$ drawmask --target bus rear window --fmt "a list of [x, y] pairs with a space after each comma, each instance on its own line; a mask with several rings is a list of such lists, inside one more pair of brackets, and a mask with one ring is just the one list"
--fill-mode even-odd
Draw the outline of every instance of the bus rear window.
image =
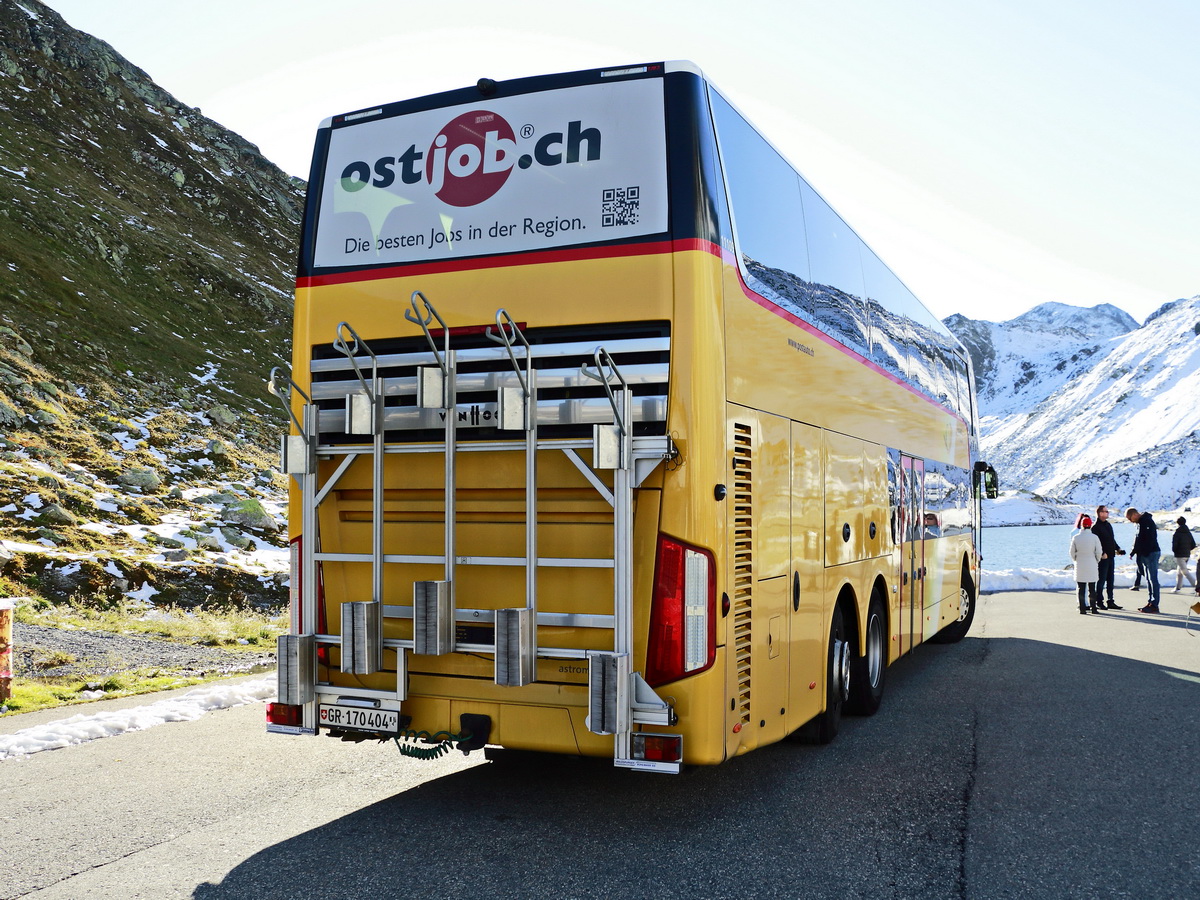
[[481, 98], [475, 103], [382, 118], [368, 117], [333, 128], [322, 170], [314, 262], [317, 267], [388, 265], [524, 251], [645, 236], [667, 231], [667, 178], [663, 80], [652, 78], [572, 87], [506, 97]]

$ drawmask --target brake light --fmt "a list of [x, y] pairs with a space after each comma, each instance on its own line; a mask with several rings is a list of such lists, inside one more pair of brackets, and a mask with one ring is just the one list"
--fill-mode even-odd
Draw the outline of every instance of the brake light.
[[642, 733], [634, 733], [631, 737], [631, 755], [633, 759], [663, 762], [680, 762], [682, 758], [682, 735], [666, 735]]
[[653, 687], [708, 669], [715, 659], [715, 568], [713, 555], [708, 551], [692, 547], [660, 534], [657, 553], [655, 576], [647, 649], [646, 680]]
[[267, 724], [300, 727], [304, 718], [302, 717], [303, 707], [299, 705], [286, 704], [277, 702], [269, 702], [266, 707]]

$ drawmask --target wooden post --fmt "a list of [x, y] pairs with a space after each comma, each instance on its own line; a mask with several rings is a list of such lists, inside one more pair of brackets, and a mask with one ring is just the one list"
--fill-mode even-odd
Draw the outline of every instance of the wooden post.
[[12, 664], [12, 648], [14, 605], [13, 599], [0, 598], [0, 704], [11, 698]]

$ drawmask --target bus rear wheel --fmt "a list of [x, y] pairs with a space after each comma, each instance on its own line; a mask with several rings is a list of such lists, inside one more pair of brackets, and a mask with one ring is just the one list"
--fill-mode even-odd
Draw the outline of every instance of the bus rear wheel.
[[880, 707], [883, 695], [887, 662], [887, 630], [884, 604], [878, 592], [874, 592], [869, 605], [866, 623], [863, 654], [852, 661], [849, 700], [845, 710], [851, 714], [869, 716], [874, 714]]
[[838, 734], [843, 709], [850, 695], [851, 671], [850, 646], [847, 640], [844, 616], [840, 607], [835, 607], [831, 621], [827, 653], [826, 690], [826, 709], [800, 729], [796, 736], [802, 742], [812, 744], [829, 744]]

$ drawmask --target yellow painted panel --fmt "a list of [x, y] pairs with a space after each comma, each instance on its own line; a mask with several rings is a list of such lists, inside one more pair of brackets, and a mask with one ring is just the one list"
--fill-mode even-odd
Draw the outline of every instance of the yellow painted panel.
[[757, 582], [754, 602], [751, 711], [750, 729], [755, 744], [759, 746], [781, 739], [789, 732], [788, 699], [788, 654], [777, 652], [775, 643], [781, 639], [780, 621], [786, 609], [790, 609], [790, 579], [785, 575]]
[[890, 552], [892, 548], [890, 529], [890, 511], [887, 480], [887, 457], [885, 447], [866, 442], [863, 447], [864, 461], [864, 556], [868, 558], [880, 556]]
[[[753, 464], [755, 549], [755, 578], [763, 579], [789, 575], [791, 554], [790, 496], [791, 490], [790, 439], [790, 424], [788, 420], [758, 412]], [[746, 412], [734, 408], [733, 416]]]
[[679, 460], [664, 473], [665, 485], [669, 479], [671, 499], [663, 509], [663, 530], [718, 552], [724, 545], [724, 511], [713, 491], [727, 480], [727, 462], [720, 448], [725, 446], [726, 432], [724, 324], [719, 296], [721, 267], [719, 260], [703, 252], [674, 253], [675, 291], [680, 300], [673, 309], [669, 408], [668, 413], [671, 435], [681, 453]]
[[[924, 600], [926, 608], [940, 604], [945, 595], [946, 575], [946, 556], [949, 540], [940, 538], [926, 538], [924, 542], [925, 546], [926, 576], [924, 586]], [[930, 637], [940, 627], [936, 620], [927, 620], [925, 638]]]
[[864, 555], [863, 498], [864, 470], [862, 441], [839, 433], [826, 431], [824, 435], [825, 443], [825, 531], [826, 565], [834, 566], [862, 559]]
[[493, 324], [497, 309], [506, 308], [515, 320], [533, 327], [587, 325], [603, 321], [641, 321], [673, 318], [672, 254], [646, 255], [557, 262], [410, 275], [299, 288], [296, 293], [293, 372], [298, 384], [307, 386], [310, 346], [332, 342], [339, 323], [346, 320], [364, 340], [421, 335], [421, 329], [404, 318], [413, 290], [421, 290], [451, 327]]
[[[499, 705], [487, 705], [474, 702], [456, 701], [451, 704], [453, 719], [465, 712], [493, 715], [493, 729], [488, 742], [509, 748], [576, 754], [582, 752], [568, 708], [511, 704]], [[596, 751], [612, 753], [612, 739], [594, 735]]]
[[820, 711], [823, 695], [818, 689], [823, 682], [826, 604], [823, 593], [824, 563], [824, 487], [823, 468], [824, 442], [820, 429], [796, 422], [792, 422], [792, 475], [791, 509], [793, 537], [793, 564], [799, 587], [799, 603], [787, 606], [790, 613], [788, 636], [789, 676], [789, 732], [801, 726]]

